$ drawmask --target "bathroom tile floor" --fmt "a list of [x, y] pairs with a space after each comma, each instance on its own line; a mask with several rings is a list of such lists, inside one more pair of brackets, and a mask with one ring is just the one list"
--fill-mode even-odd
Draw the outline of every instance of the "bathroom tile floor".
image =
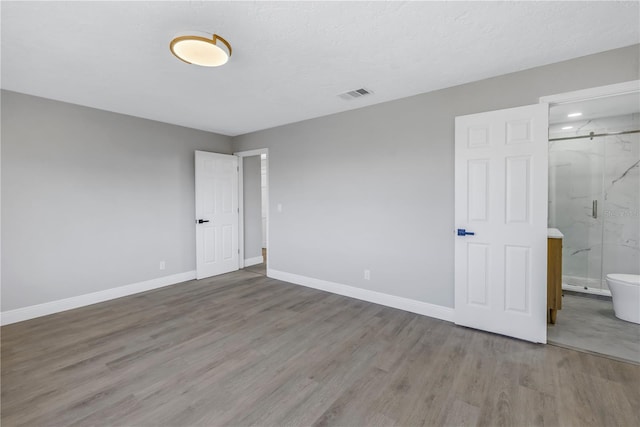
[[578, 295], [565, 292], [563, 299], [563, 308], [557, 313], [557, 320], [555, 325], [548, 324], [548, 343], [560, 346], [608, 356], [614, 358], [640, 364], [640, 325], [615, 318], [612, 302], [609, 298], [605, 299]]

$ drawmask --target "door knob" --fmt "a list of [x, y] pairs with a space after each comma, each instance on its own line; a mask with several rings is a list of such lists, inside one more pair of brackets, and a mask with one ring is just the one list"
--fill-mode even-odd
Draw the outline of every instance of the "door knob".
[[199, 219], [197, 220], [198, 224], [207, 223], [211, 221], [208, 220]]
[[464, 229], [457, 229], [457, 234], [458, 236], [475, 235], [475, 233], [473, 232], [469, 232]]

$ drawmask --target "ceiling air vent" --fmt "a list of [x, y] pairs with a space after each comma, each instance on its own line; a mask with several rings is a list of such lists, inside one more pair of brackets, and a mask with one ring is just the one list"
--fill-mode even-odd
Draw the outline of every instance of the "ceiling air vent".
[[352, 90], [342, 94], [338, 95], [341, 99], [349, 100], [358, 98], [372, 94], [373, 93], [369, 90], [364, 88], [359, 88], [361, 89]]

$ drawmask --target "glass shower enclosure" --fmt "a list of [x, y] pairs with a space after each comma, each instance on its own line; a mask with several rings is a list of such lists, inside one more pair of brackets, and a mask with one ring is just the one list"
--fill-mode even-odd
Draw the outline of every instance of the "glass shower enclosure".
[[640, 97], [638, 93], [633, 93], [570, 104], [554, 105], [550, 106], [549, 151], [549, 227], [557, 228], [564, 234], [563, 247], [563, 286], [592, 293], [609, 294], [605, 278], [611, 273], [640, 274], [640, 132]]

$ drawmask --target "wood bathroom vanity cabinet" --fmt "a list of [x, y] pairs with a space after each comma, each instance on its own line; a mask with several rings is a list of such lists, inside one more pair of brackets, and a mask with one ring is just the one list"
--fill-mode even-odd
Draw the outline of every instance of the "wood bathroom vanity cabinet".
[[550, 228], [548, 231], [548, 252], [547, 275], [547, 290], [548, 322], [552, 324], [556, 323], [557, 310], [562, 309], [562, 246], [563, 234], [557, 229]]

